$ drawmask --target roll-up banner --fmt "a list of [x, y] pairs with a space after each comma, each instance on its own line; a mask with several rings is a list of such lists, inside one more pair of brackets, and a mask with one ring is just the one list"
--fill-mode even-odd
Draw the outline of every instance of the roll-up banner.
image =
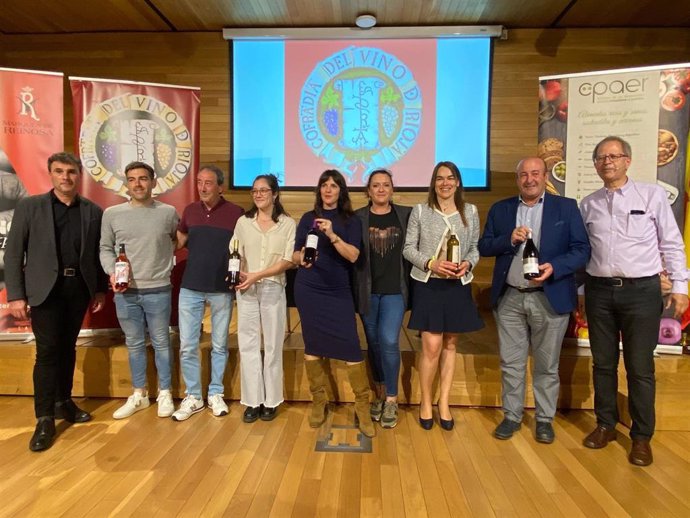
[[15, 207], [19, 199], [31, 195], [45, 193], [52, 187], [47, 170], [47, 159], [52, 154], [63, 150], [64, 141], [63, 126], [63, 73], [0, 68], [0, 338], [15, 339], [17, 333], [31, 333], [30, 321], [17, 321], [11, 315], [8, 308], [4, 274], [4, 251]]
[[[690, 62], [667, 65], [539, 77], [539, 104], [538, 155], [546, 161], [548, 174], [547, 191], [571, 197], [579, 201], [602, 186], [592, 162], [593, 149], [600, 140], [610, 135], [620, 136], [631, 144], [634, 157], [627, 175], [639, 181], [659, 184], [665, 189], [679, 228], [684, 232], [686, 250], [690, 249], [690, 228], [688, 198], [690, 161], [688, 154], [690, 112]], [[675, 345], [668, 351], [679, 352], [680, 328], [690, 323], [690, 312], [685, 317], [678, 327], [668, 318], [663, 319], [660, 334], [660, 345]], [[580, 337], [586, 336], [585, 328], [581, 328]]]
[[[153, 167], [158, 181], [153, 193], [156, 198], [175, 207], [180, 214], [186, 205], [194, 201], [196, 194], [195, 176], [198, 169], [200, 112], [200, 88], [193, 87], [75, 77], [69, 77], [74, 107], [75, 146], [84, 166], [82, 194], [104, 208], [129, 200], [124, 170], [126, 165], [133, 161], [145, 162]], [[90, 326], [96, 328], [118, 327], [110, 295], [105, 311], [91, 315]], [[173, 271], [173, 284], [177, 293], [183, 261], [178, 255], [178, 264]], [[176, 321], [176, 294], [173, 298], [173, 325]]]

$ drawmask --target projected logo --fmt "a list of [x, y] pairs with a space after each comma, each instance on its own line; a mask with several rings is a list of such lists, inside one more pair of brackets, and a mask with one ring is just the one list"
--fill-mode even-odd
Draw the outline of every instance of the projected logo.
[[302, 137], [313, 153], [325, 162], [338, 168], [352, 181], [365, 180], [372, 170], [392, 165], [410, 151], [417, 140], [421, 126], [422, 114], [422, 99], [421, 92], [409, 67], [393, 55], [376, 48], [352, 46], [333, 54], [316, 65], [302, 87], [300, 95], [299, 122]]
[[106, 188], [123, 197], [127, 197], [127, 188], [124, 170], [126, 165], [134, 161], [145, 162], [154, 168], [158, 181], [153, 193], [155, 197], [177, 186], [188, 174], [192, 160], [192, 140], [182, 116], [165, 103], [151, 96], [143, 95], [124, 94], [106, 100], [95, 105], [82, 123], [79, 142], [80, 156], [85, 170]]

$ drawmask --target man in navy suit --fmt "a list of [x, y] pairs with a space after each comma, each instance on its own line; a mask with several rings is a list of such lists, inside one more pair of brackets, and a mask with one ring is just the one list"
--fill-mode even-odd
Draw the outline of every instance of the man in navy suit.
[[63, 419], [71, 423], [82, 423], [90, 420], [92, 415], [76, 406], [71, 397], [76, 356], [75, 345], [86, 310], [90, 306], [94, 313], [103, 307], [108, 278], [100, 267], [98, 256], [102, 210], [96, 205], [77, 194], [81, 173], [81, 162], [74, 155], [67, 153], [55, 153], [48, 158], [48, 173], [54, 189], [46, 193], [22, 199], [16, 207], [5, 253], [6, 283], [10, 311], [15, 318], [25, 320], [30, 314], [36, 342], [36, 359], [33, 372], [34, 402], [37, 424], [29, 445], [31, 451], [41, 451], [50, 448], [56, 435], [55, 418]]
[[[590, 246], [581, 215], [574, 200], [545, 193], [547, 176], [545, 162], [539, 158], [526, 158], [518, 163], [516, 177], [519, 195], [498, 202], [491, 207], [482, 237], [478, 242], [481, 256], [496, 256], [491, 293], [491, 298], [498, 329], [502, 376], [502, 401], [504, 418], [494, 431], [494, 436], [500, 439], [508, 439], [520, 428], [524, 409], [525, 380], [528, 351], [531, 345], [533, 360], [533, 387], [536, 405], [536, 440], [545, 443], [552, 443], [555, 436], [552, 424], [555, 415], [559, 391], [559, 357], [570, 314], [577, 306], [575, 272], [584, 267], [590, 255]], [[539, 276], [529, 281], [523, 275], [523, 249], [530, 233], [539, 253]]]

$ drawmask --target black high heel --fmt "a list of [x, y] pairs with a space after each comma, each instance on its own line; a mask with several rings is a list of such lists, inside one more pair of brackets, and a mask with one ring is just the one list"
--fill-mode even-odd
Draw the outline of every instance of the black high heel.
[[449, 431], [453, 430], [454, 426], [454, 417], [449, 420], [445, 420], [439, 417], [440, 421], [440, 425], [444, 430]]
[[433, 426], [433, 417], [428, 419], [423, 419], [420, 415], [419, 420], [420, 426], [425, 430], [431, 430]]

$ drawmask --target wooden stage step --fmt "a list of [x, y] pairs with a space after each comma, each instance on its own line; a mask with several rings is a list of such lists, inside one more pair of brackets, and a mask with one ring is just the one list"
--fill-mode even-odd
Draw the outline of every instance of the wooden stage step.
[[[484, 312], [483, 317], [487, 325], [482, 331], [461, 335], [457, 356], [455, 377], [451, 393], [451, 404], [461, 406], [500, 407], [501, 379], [495, 323], [490, 312]], [[127, 352], [122, 335], [114, 334], [79, 338], [74, 388], [75, 397], [126, 397], [131, 394], [131, 388]], [[690, 430], [690, 403], [686, 397], [690, 376], [690, 357], [662, 356], [656, 359], [657, 383], [657, 429], [662, 430]], [[592, 360], [588, 349], [564, 346], [560, 360], [561, 389], [559, 409], [593, 409]], [[33, 395], [32, 374], [35, 351], [34, 343], [0, 342], [0, 395]], [[290, 332], [286, 337], [283, 350], [285, 394], [286, 401], [310, 401], [310, 395], [304, 367], [302, 334], [295, 310], [290, 313]], [[421, 348], [421, 341], [417, 334], [403, 326], [400, 336], [401, 356], [401, 373], [399, 383], [400, 403], [418, 404], [420, 396], [417, 363]], [[239, 356], [235, 322], [232, 323], [229, 341], [230, 356], [225, 376], [225, 398], [231, 400], [240, 400]], [[343, 361], [330, 361], [331, 396], [334, 401], [351, 402], [353, 398]], [[171, 333], [174, 351], [173, 392], [176, 399], [185, 396], [179, 369], [179, 341], [176, 333]], [[202, 379], [206, 385], [209, 379], [210, 334], [204, 333], [202, 337]], [[622, 422], [627, 421], [627, 392], [623, 365], [621, 360], [620, 395]], [[151, 392], [155, 393], [157, 386], [152, 350], [149, 346], [148, 383]], [[526, 406], [533, 409], [534, 401], [529, 377], [526, 392]], [[366, 347], [363, 332], [360, 325], [361, 344]]]

